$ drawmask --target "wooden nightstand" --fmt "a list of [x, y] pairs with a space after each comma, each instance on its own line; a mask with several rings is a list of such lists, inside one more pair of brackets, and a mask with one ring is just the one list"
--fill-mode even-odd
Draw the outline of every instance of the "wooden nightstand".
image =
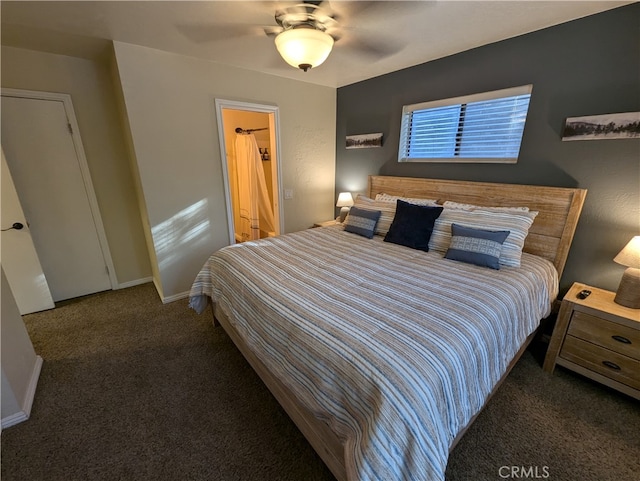
[[[545, 359], [543, 369], [551, 374], [556, 365], [560, 365], [640, 400], [640, 309], [633, 309], [622, 306], [614, 302], [615, 293], [575, 282], [563, 299], [556, 323]], [[583, 290], [588, 290], [592, 293], [582, 300], [576, 296]]]
[[336, 225], [340, 223], [336, 220], [334, 219], [332, 220], [316, 223], [315, 222], [313, 226], [314, 228], [319, 227], [323, 227], [327, 226]]

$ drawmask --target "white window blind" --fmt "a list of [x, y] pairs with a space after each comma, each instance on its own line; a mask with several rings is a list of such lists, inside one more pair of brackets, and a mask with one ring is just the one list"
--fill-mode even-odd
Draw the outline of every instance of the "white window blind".
[[496, 162], [513, 163], [517, 161], [526, 120], [532, 85], [405, 106], [403, 108], [400, 144], [398, 160], [402, 162], [412, 161], [425, 162], [459, 161], [464, 162]]

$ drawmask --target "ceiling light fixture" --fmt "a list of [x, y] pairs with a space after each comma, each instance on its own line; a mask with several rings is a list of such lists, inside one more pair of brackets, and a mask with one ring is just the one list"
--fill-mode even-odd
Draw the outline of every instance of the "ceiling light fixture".
[[295, 28], [287, 29], [283, 31], [275, 37], [275, 44], [278, 51], [284, 60], [290, 65], [296, 68], [300, 68], [305, 72], [320, 65], [326, 60], [330, 53], [334, 44], [334, 40], [328, 33], [311, 27], [301, 26]]

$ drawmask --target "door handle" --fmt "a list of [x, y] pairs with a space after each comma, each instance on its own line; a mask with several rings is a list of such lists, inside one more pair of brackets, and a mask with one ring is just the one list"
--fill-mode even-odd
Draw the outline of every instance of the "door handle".
[[22, 223], [18, 222], [14, 223], [13, 224], [10, 228], [5, 229], [1, 229], [1, 231], [6, 231], [14, 229], [16, 230], [20, 230], [24, 228], [24, 226]]

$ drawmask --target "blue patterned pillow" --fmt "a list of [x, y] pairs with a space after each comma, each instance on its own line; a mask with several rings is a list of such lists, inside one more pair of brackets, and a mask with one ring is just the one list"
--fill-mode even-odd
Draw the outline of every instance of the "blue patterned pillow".
[[369, 238], [373, 238], [376, 226], [381, 215], [381, 211], [363, 209], [353, 206], [350, 210], [348, 215], [344, 223], [344, 230], [353, 233]]
[[510, 231], [494, 231], [478, 229], [463, 226], [456, 224], [451, 225], [452, 236], [450, 245], [445, 255], [445, 258], [473, 264], [498, 270], [500, 267], [499, 260], [502, 249], [502, 245], [510, 233]]

